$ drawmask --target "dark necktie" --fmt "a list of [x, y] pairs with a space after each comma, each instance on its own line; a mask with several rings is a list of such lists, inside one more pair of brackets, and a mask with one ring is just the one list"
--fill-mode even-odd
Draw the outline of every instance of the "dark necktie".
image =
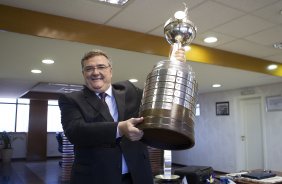
[[99, 95], [101, 99], [101, 100], [106, 107], [108, 108], [108, 106], [105, 100], [107, 95], [105, 92], [101, 92], [103, 93], [99, 93]]

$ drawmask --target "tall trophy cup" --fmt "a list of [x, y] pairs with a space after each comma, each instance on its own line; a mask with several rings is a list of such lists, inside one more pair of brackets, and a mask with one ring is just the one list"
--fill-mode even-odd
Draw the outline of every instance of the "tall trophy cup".
[[178, 183], [179, 176], [175, 175], [171, 175], [171, 151], [167, 150], [178, 150], [187, 149], [193, 147], [195, 143], [194, 136], [194, 125], [198, 88], [194, 73], [191, 66], [186, 62], [178, 61], [174, 56], [174, 52], [180, 48], [187, 46], [192, 42], [196, 35], [196, 28], [192, 22], [188, 19], [188, 9], [185, 4], [185, 11], [180, 11], [175, 13], [174, 17], [169, 19], [164, 26], [164, 32], [166, 40], [172, 45], [172, 49], [169, 60], [159, 61], [154, 67], [152, 71], [148, 74], [145, 85], [140, 110], [140, 116], [144, 116], [144, 122], [137, 127], [144, 131], [144, 135], [142, 141], [148, 145], [155, 148], [164, 149], [164, 175], [156, 175], [157, 183]]

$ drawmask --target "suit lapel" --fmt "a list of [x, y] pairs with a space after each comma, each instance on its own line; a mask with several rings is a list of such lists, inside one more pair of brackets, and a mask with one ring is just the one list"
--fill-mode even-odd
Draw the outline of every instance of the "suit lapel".
[[104, 108], [100, 108], [104, 106], [104, 105], [100, 99], [95, 93], [95, 92], [90, 91], [86, 86], [83, 91], [84, 91], [85, 99], [93, 108], [96, 112], [98, 112], [104, 117], [106, 121], [114, 121], [109, 111], [106, 107]]
[[113, 94], [115, 98], [118, 111], [118, 119], [119, 121], [124, 120], [125, 104], [125, 92], [123, 91], [117, 90], [113, 88], [115, 87], [111, 88], [113, 89]]

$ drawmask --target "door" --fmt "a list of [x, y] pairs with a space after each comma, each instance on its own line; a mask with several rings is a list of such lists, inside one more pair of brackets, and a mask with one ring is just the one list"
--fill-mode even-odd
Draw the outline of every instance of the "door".
[[245, 169], [247, 170], [260, 169], [264, 169], [264, 161], [263, 140], [263, 136], [262, 115], [261, 98], [259, 97], [255, 97], [257, 98], [252, 98], [242, 99], [240, 102], [240, 111], [243, 130], [241, 136], [241, 140], [244, 144], [243, 148], [245, 149], [243, 159], [245, 163]]

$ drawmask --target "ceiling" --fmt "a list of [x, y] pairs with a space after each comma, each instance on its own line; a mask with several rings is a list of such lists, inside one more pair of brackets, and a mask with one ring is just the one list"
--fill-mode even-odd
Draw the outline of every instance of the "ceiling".
[[[189, 6], [189, 18], [198, 28], [197, 36], [193, 43], [208, 48], [213, 48], [234, 53], [240, 54], [278, 63], [282, 63], [282, 51], [273, 47], [273, 43], [282, 42], [282, 0], [191, 0], [187, 1], [181, 0], [132, 0], [124, 7], [111, 6], [91, 0], [12, 0], [0, 0], [1, 4], [74, 19], [123, 29], [151, 35], [163, 37], [163, 25], [177, 10], [184, 10], [183, 1]], [[77, 86], [66, 86], [60, 84], [84, 84], [80, 70], [80, 58], [85, 52], [94, 48], [104, 49], [112, 57], [114, 64], [114, 82], [131, 78], [138, 78], [139, 82], [135, 84], [142, 88], [147, 75], [158, 61], [166, 59], [166, 57], [133, 51], [71, 41], [46, 38], [12, 32], [0, 26], [3, 31], [0, 32], [1, 65], [0, 70], [0, 97], [18, 97], [29, 91], [62, 92], [63, 88], [73, 88]], [[282, 82], [282, 77], [249, 71], [198, 62], [191, 62], [199, 84], [199, 92], [201, 93], [250, 87], [260, 85]], [[215, 36], [220, 40], [216, 43], [208, 45], [202, 41], [205, 36]], [[46, 66], [41, 64], [40, 60], [47, 57], [55, 59], [55, 64]], [[32, 68], [43, 68], [43, 73], [39, 75], [29, 73]], [[221, 83], [223, 88], [215, 89], [210, 86], [214, 83]]]

